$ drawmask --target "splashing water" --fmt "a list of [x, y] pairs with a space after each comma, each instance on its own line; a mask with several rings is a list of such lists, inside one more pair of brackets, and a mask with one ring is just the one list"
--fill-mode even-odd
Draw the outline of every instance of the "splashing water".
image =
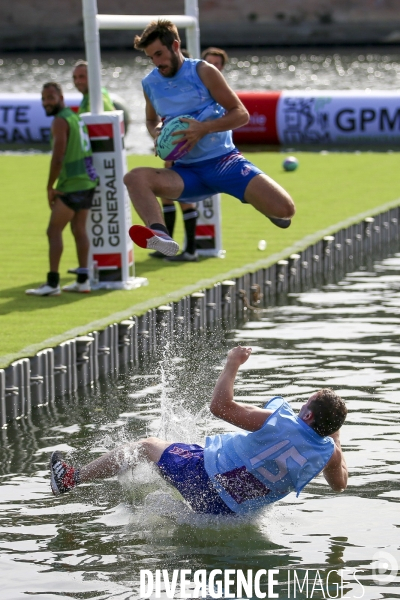
[[[207, 417], [208, 411], [207, 407], [203, 407], [198, 410], [193, 410], [193, 403], [186, 401], [185, 396], [180, 393], [178, 377], [176, 373], [182, 360], [176, 359], [170, 343], [166, 344], [159, 365], [161, 384], [160, 411], [160, 426], [156, 436], [171, 442], [197, 443], [201, 443], [203, 438], [199, 424], [203, 422]], [[187, 376], [187, 381], [191, 378], [183, 365], [180, 370]]]
[[[103, 440], [103, 444], [113, 449], [121, 444], [127, 444], [121, 462], [121, 470], [118, 479], [130, 504], [135, 508], [130, 520], [131, 525], [141, 523], [149, 539], [158, 538], [167, 532], [169, 537], [171, 528], [185, 525], [213, 531], [217, 528], [234, 528], [255, 518], [237, 518], [199, 514], [194, 513], [183, 500], [177, 490], [166, 483], [160, 475], [156, 466], [142, 458], [137, 447], [132, 445], [127, 431], [121, 431], [112, 442], [110, 434]], [[204, 385], [204, 365], [209, 365], [210, 361], [220, 362], [220, 349], [216, 354], [212, 344], [196, 350], [197, 369], [193, 368], [192, 359], [187, 349], [178, 343], [168, 342], [161, 350], [157, 367], [159, 383], [151, 388], [160, 392], [156, 411], [159, 415], [157, 429], [154, 435], [162, 440], [204, 445], [204, 433], [211, 419], [207, 402], [199, 407], [199, 398], [202, 394]]]

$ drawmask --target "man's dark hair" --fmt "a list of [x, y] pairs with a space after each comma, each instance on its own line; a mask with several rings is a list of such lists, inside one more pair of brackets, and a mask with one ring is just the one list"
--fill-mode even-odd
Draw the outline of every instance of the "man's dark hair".
[[215, 47], [209, 47], [202, 52], [201, 57], [204, 61], [205, 60], [207, 55], [211, 55], [216, 56], [221, 58], [222, 62], [222, 64], [223, 68], [228, 61], [228, 56], [226, 52], [222, 49]]
[[47, 83], [43, 84], [42, 90], [52, 87], [55, 88], [60, 95], [64, 95], [63, 94], [62, 88], [60, 84], [56, 82], [45, 82]]
[[311, 427], [321, 436], [325, 436], [330, 435], [339, 429], [343, 424], [347, 415], [347, 409], [343, 400], [332, 390], [328, 388], [318, 390], [316, 397], [309, 403], [309, 408], [313, 413], [314, 417], [314, 421]]
[[144, 30], [141, 36], [136, 35], [134, 39], [134, 49], [145, 51], [143, 50], [157, 39], [170, 50], [174, 41], [180, 41], [179, 33], [175, 24], [168, 20], [159, 19], [158, 21], [152, 21]]

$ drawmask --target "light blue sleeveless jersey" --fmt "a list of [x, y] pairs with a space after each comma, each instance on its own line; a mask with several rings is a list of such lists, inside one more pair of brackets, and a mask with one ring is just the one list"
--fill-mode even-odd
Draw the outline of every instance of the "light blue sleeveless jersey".
[[280, 397], [274, 397], [264, 406], [274, 412], [257, 432], [231, 433], [207, 437], [204, 452], [204, 462], [206, 471], [224, 502], [236, 513], [245, 513], [281, 499], [293, 490], [298, 494], [326, 465], [334, 452], [334, 443], [331, 437], [322, 437], [295, 415], [288, 403]]
[[[197, 66], [202, 61], [191, 59], [185, 59], [183, 64], [175, 76], [170, 78], [162, 76], [156, 67], [142, 80], [143, 88], [157, 114], [164, 120], [168, 120], [187, 113], [199, 121], [213, 120], [222, 117], [225, 113], [225, 109], [214, 100], [200, 78], [197, 73]], [[230, 152], [235, 149], [232, 139], [232, 131], [227, 131], [209, 134], [202, 138], [190, 152], [176, 162], [183, 164], [188, 164], [221, 156]]]

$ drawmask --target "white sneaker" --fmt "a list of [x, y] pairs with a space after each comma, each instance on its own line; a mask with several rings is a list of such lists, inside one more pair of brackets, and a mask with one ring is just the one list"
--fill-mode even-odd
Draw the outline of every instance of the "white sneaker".
[[27, 289], [26, 292], [27, 295], [42, 296], [58, 296], [61, 294], [61, 290], [59, 285], [55, 287], [52, 287], [46, 283], [37, 288]]
[[82, 283], [78, 283], [77, 281], [71, 284], [62, 287], [62, 290], [68, 292], [85, 293], [89, 293], [91, 292], [91, 288], [89, 278], [86, 282]]
[[133, 242], [142, 248], [153, 249], [167, 256], [173, 256], [177, 254], [179, 250], [179, 245], [169, 235], [162, 231], [158, 230], [152, 230], [151, 228], [140, 225], [133, 225], [129, 230], [129, 235]]

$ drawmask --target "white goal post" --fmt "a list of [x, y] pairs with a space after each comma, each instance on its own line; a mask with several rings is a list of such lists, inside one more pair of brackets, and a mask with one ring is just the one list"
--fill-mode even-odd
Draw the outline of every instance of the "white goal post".
[[185, 0], [185, 15], [117, 15], [97, 14], [97, 0], [83, 0], [83, 15], [86, 56], [88, 64], [88, 72], [91, 110], [92, 114], [100, 114], [103, 110], [103, 104], [101, 90], [101, 69], [99, 29], [116, 29], [121, 30], [144, 29], [152, 20], [161, 19], [171, 20], [177, 27], [186, 28], [186, 41], [188, 51], [193, 58], [200, 58], [200, 34], [198, 18], [198, 0]]
[[[83, 7], [84, 33], [90, 95], [91, 116], [102, 115], [103, 111], [103, 101], [101, 89], [101, 63], [99, 31], [107, 29], [128, 30], [142, 30], [153, 20], [162, 19], [171, 20], [177, 27], [186, 29], [186, 40], [187, 50], [192, 58], [201, 58], [198, 0], [185, 0], [185, 15], [117, 15], [97, 14], [97, 0], [83, 0]], [[205, 200], [197, 203], [199, 216], [196, 227], [196, 245], [198, 253], [205, 256], [224, 257], [222, 247], [220, 195], [216, 194]], [[96, 157], [100, 176], [103, 170], [99, 162], [100, 157]], [[93, 119], [89, 116], [85, 119], [92, 124], [92, 130], [97, 130], [93, 125]], [[130, 216], [125, 208], [126, 223], [130, 223]], [[92, 261], [97, 262], [92, 252]], [[133, 258], [128, 258], [129, 265]], [[121, 209], [124, 203], [120, 201]], [[129, 257], [134, 254], [128, 252]], [[121, 152], [116, 147], [115, 151]]]

